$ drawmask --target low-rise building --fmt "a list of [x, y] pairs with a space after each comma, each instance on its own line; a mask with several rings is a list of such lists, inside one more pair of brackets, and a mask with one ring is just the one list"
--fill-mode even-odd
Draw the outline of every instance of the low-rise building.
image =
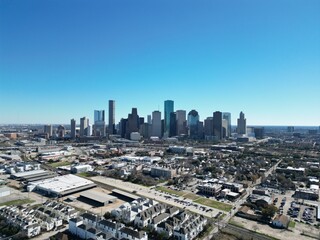
[[283, 228], [287, 229], [289, 225], [290, 221], [290, 217], [287, 216], [282, 214], [277, 214], [271, 222], [272, 226], [279, 228]]
[[166, 179], [170, 179], [176, 176], [176, 169], [173, 169], [161, 167], [151, 167], [151, 176], [153, 177], [157, 177]]
[[215, 197], [219, 196], [222, 189], [222, 185], [220, 184], [205, 183], [205, 184], [200, 185], [197, 187], [200, 191], [202, 193], [206, 195], [215, 196]]

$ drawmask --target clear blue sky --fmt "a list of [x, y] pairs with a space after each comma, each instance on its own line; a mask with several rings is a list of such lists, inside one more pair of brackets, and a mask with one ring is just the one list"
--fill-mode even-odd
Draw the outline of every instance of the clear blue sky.
[[233, 125], [240, 111], [244, 111], [249, 125], [320, 125], [320, 0], [205, 0], [195, 1], [181, 0], [141, 1], [124, 0], [94, 1], [40, 0], [34, 1], [0, 0], [0, 123], [69, 123], [70, 119], [86, 116], [93, 120], [93, 109], [108, 109], [108, 99], [116, 99], [116, 120], [127, 116], [132, 107], [137, 107], [139, 115], [144, 116], [159, 108], [163, 113], [163, 100], [170, 99], [175, 100], [175, 109], [198, 110], [201, 120], [218, 110], [231, 112]]

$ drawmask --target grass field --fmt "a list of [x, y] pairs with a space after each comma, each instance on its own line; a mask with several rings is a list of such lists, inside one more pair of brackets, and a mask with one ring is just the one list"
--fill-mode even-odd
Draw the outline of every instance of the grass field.
[[70, 162], [64, 161], [60, 162], [56, 162], [48, 164], [52, 167], [58, 168], [59, 167], [70, 165]]
[[296, 222], [292, 221], [290, 221], [289, 226], [289, 228], [294, 228], [296, 224]]
[[187, 193], [183, 195], [183, 197], [193, 200], [193, 201], [197, 199], [201, 198], [199, 195], [191, 193]]
[[26, 204], [33, 203], [34, 201], [35, 200], [27, 199], [17, 199], [19, 200], [14, 200], [6, 202], [0, 204], [0, 206], [6, 206], [17, 205], [15, 206]]
[[218, 209], [224, 211], [230, 211], [232, 208], [232, 206], [228, 204], [223, 203], [210, 199], [204, 198], [200, 198], [194, 201], [194, 202], [210, 207]]
[[156, 190], [165, 192], [170, 194], [174, 194], [180, 196], [182, 196], [186, 194], [186, 193], [182, 191], [178, 191], [171, 189], [170, 189], [166, 187], [160, 186], [156, 188]]

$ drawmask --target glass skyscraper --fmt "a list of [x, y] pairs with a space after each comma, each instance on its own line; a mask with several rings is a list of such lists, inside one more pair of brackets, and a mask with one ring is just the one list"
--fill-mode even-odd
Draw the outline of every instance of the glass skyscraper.
[[164, 134], [165, 136], [169, 136], [170, 126], [170, 115], [173, 111], [174, 113], [174, 101], [170, 100], [166, 100], [164, 103]]

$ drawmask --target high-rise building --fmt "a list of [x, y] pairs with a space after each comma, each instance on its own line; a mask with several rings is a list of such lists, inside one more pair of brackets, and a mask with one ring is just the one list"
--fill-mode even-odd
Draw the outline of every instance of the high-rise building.
[[255, 137], [258, 139], [263, 139], [265, 134], [265, 132], [264, 127], [255, 127], [254, 130]]
[[94, 113], [94, 125], [93, 130], [94, 136], [104, 137], [106, 134], [105, 114], [105, 111], [103, 110], [95, 110]]
[[240, 115], [237, 121], [237, 133], [243, 135], [247, 134], [246, 133], [246, 121], [244, 113], [241, 110]]
[[151, 115], [148, 115], [147, 118], [147, 122], [148, 124], [152, 124], [152, 119]]
[[139, 116], [137, 112], [137, 108], [132, 108], [132, 110], [131, 114], [128, 115], [128, 119], [126, 129], [126, 138], [129, 139], [130, 139], [130, 134], [133, 132], [139, 132]]
[[103, 110], [94, 110], [94, 123], [96, 122], [100, 122], [105, 121], [105, 111]]
[[213, 117], [207, 117], [204, 121], [204, 135], [210, 137], [208, 136], [212, 136], [214, 135], [213, 128]]
[[224, 112], [223, 115], [223, 119], [227, 120], [227, 131], [226, 136], [229, 137], [231, 136], [231, 113], [227, 112]]
[[65, 134], [65, 127], [63, 125], [59, 125], [57, 130], [58, 134], [59, 139], [60, 138], [64, 138]]
[[155, 111], [153, 112], [152, 113], [152, 136], [156, 136], [160, 138], [162, 137], [161, 126], [161, 112], [159, 111]]
[[70, 135], [71, 139], [75, 139], [76, 137], [76, 120], [75, 119], [71, 119], [71, 125], [70, 123], [71, 129]]
[[111, 134], [115, 134], [115, 101], [113, 100], [109, 100], [109, 116], [108, 133]]
[[125, 138], [126, 137], [126, 133], [127, 121], [128, 123], [127, 119], [122, 118], [120, 121], [119, 126], [119, 131], [122, 138]]
[[184, 110], [177, 110], [176, 113], [177, 130], [177, 135], [180, 135], [187, 134], [186, 121], [186, 111]]
[[88, 131], [89, 119], [85, 117], [81, 118], [80, 119], [80, 137], [88, 136], [87, 135]]
[[52, 135], [53, 130], [52, 129], [52, 125], [44, 125], [44, 133], [47, 134], [48, 137], [51, 137]]
[[226, 119], [222, 119], [222, 125], [223, 131], [222, 138], [225, 139], [227, 137], [228, 133], [228, 120]]
[[187, 125], [188, 123], [189, 136], [190, 138], [195, 139], [199, 137], [198, 125], [199, 123], [199, 115], [197, 111], [195, 110], [191, 110], [188, 114], [188, 120]]
[[169, 134], [170, 128], [170, 115], [173, 111], [174, 113], [174, 101], [170, 100], [166, 100], [164, 103], [164, 136], [168, 137], [170, 133]]
[[177, 135], [177, 127], [176, 118], [176, 114], [177, 113], [174, 112], [170, 113], [170, 122], [169, 137], [172, 137]]
[[217, 111], [213, 113], [213, 130], [214, 136], [215, 136], [217, 140], [221, 140], [223, 138], [223, 134], [222, 117], [222, 112], [218, 111]]

